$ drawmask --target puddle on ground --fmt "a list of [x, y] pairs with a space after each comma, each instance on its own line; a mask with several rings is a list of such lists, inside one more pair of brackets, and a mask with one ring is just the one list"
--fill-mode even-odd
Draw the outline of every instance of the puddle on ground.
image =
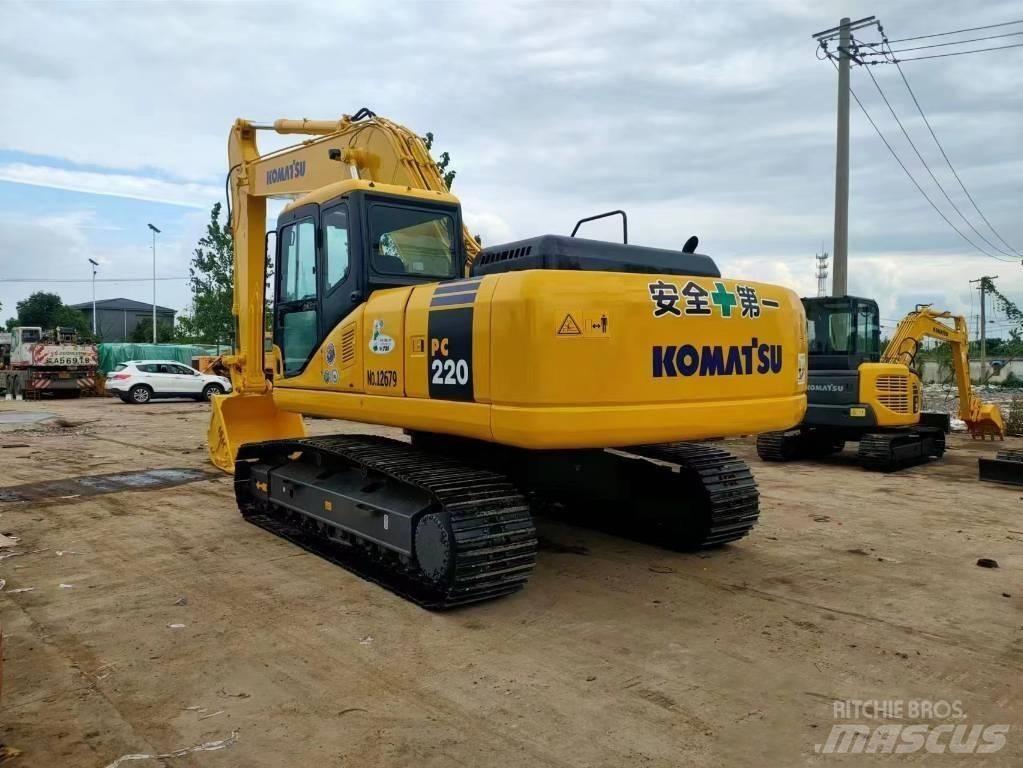
[[76, 477], [0, 488], [0, 502], [17, 502], [51, 500], [55, 501], [67, 497], [86, 497], [128, 490], [145, 490], [165, 488], [217, 477], [206, 470], [169, 468]]
[[56, 417], [57, 414], [51, 412], [33, 411], [22, 411], [0, 411], [0, 426], [10, 424], [18, 425], [35, 423]]

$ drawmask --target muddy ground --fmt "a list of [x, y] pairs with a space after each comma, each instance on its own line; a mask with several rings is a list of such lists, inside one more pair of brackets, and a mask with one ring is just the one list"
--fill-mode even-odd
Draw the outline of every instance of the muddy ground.
[[[0, 424], [0, 532], [19, 538], [15, 547], [0, 548], [0, 616], [5, 640], [0, 743], [21, 751], [10, 766], [104, 768], [126, 753], [157, 754], [208, 743], [203, 752], [123, 764], [221, 767], [428, 766], [783, 766], [906, 762], [951, 765], [1020, 765], [1023, 754], [1023, 613], [1023, 489], [977, 482], [977, 458], [996, 449], [955, 434], [945, 461], [887, 476], [867, 473], [852, 465], [850, 451], [825, 465], [763, 465], [748, 440], [729, 441], [753, 466], [763, 494], [761, 522], [749, 539], [715, 552], [684, 555], [554, 522], [538, 521], [545, 545], [528, 589], [508, 599], [444, 614], [428, 613], [247, 523], [235, 511], [230, 480], [207, 466], [204, 442], [208, 406], [171, 401], [142, 406], [94, 400], [0, 404], [0, 422], [42, 409], [59, 420]], [[837, 756], [816, 753], [836, 722], [1011, 725], [1004, 747], [992, 754]], [[833, 700], [901, 700], [903, 720], [834, 719]], [[907, 708], [920, 701], [958, 703], [962, 719], [911, 716]], [[96, 481], [91, 476], [154, 469], [185, 470]], [[339, 422], [313, 421], [315, 433], [357, 428]], [[977, 558], [997, 559], [998, 569], [979, 568]]]

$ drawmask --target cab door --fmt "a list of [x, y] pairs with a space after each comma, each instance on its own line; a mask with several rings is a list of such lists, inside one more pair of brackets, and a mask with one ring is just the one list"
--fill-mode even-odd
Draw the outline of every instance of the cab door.
[[325, 204], [321, 212], [320, 219], [322, 234], [321, 240], [320, 281], [321, 311], [320, 316], [320, 338], [325, 339], [341, 320], [363, 301], [360, 270], [354, 268], [352, 243], [357, 241], [355, 230], [356, 224], [345, 199]]
[[281, 348], [284, 378], [299, 375], [305, 368], [316, 349], [320, 338], [319, 303], [317, 268], [317, 255], [320, 238], [318, 234], [318, 205], [308, 205], [296, 209], [282, 216], [277, 241], [277, 267], [275, 274], [274, 343]]

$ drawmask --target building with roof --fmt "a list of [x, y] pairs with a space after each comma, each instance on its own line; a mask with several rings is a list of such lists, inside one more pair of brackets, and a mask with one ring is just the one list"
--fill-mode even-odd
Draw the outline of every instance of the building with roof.
[[[124, 298], [96, 300], [97, 334], [103, 342], [127, 342], [139, 323], [152, 317], [152, 304]], [[176, 310], [156, 305], [157, 324], [165, 323], [174, 326]], [[89, 301], [70, 306], [86, 315], [90, 329], [92, 324], [93, 302]]]

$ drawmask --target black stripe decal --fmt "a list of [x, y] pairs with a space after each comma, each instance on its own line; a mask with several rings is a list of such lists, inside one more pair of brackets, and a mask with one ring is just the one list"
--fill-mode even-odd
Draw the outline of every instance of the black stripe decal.
[[482, 280], [482, 278], [471, 280], [467, 280], [440, 284], [435, 290], [434, 295], [438, 295], [469, 290], [476, 290]]
[[471, 293], [442, 295], [438, 296], [436, 295], [432, 298], [430, 306], [434, 307], [450, 305], [467, 304], [473, 304], [476, 297], [476, 292]]

